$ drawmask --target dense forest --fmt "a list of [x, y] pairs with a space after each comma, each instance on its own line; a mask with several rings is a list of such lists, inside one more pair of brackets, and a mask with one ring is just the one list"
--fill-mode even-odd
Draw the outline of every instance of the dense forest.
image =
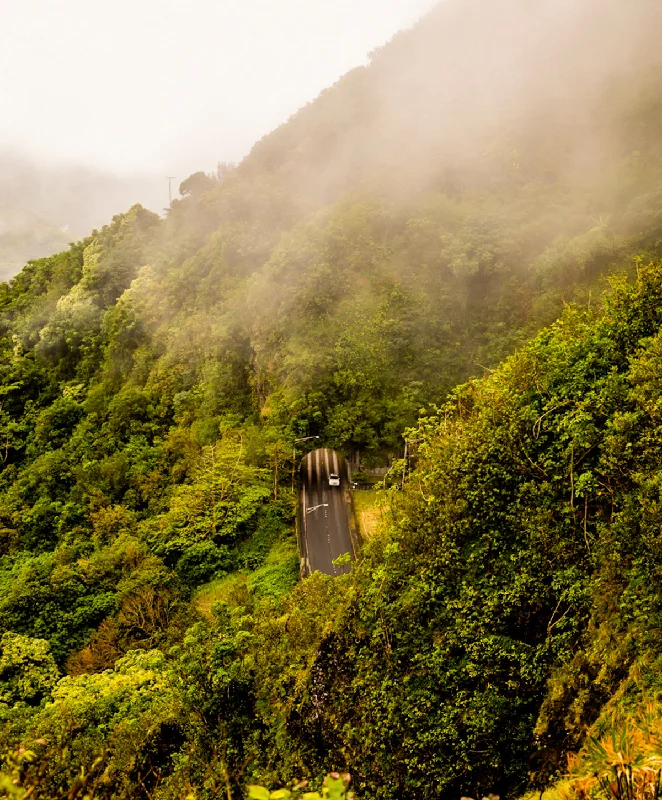
[[[658, 0], [446, 0], [256, 145], [242, 164], [188, 177], [164, 218], [136, 205], [59, 254], [31, 261], [0, 290], [0, 769], [0, 796], [23, 798], [241, 798], [250, 784], [301, 791], [322, 790], [340, 797], [348, 771], [357, 797], [414, 800], [468, 796], [657, 799], [662, 763], [661, 671], [662, 549], [662, 56], [656, 41], [662, 17]], [[364, 532], [361, 557], [348, 575], [299, 577], [292, 473], [313, 436], [363, 468], [391, 466], [377, 499], [379, 523]], [[253, 787], [251, 797], [268, 798], [268, 789]]]

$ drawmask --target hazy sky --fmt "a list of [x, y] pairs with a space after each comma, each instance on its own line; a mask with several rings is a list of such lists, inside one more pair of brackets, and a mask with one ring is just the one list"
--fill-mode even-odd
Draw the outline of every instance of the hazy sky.
[[163, 172], [182, 178], [196, 169], [212, 169], [218, 160], [237, 160], [261, 137], [352, 67], [365, 62], [367, 53], [433, 6], [435, 0], [0, 0], [0, 146], [11, 145], [39, 158], [72, 161], [120, 172]]

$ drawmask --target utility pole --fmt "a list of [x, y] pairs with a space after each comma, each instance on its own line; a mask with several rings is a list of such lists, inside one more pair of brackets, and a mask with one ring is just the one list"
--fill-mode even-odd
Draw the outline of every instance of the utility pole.
[[171, 207], [172, 203], [172, 187], [171, 183], [175, 178], [175, 176], [166, 176], [166, 180], [168, 181], [169, 201], [169, 208]]
[[410, 445], [422, 442], [424, 440], [421, 438], [414, 439], [405, 439], [404, 453], [403, 464], [403, 471], [401, 487], [404, 488], [407, 472], [409, 464], [409, 460], [411, 455], [411, 450]]
[[408, 462], [408, 454], [409, 456], [408, 447], [409, 442], [405, 439], [404, 455], [403, 462], [402, 488], [404, 489], [407, 468]]

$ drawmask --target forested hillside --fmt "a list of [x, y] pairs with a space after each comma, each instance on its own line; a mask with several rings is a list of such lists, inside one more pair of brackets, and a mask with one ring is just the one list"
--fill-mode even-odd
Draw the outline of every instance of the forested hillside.
[[0, 279], [6, 281], [14, 276], [28, 259], [50, 254], [67, 247], [71, 238], [64, 230], [36, 214], [19, 207], [0, 207]]
[[0, 280], [8, 280], [18, 273], [27, 260], [45, 256], [68, 247], [70, 242], [88, 234], [108, 222], [111, 216], [138, 201], [160, 210], [167, 196], [162, 179], [142, 176], [130, 177], [119, 177], [93, 169], [70, 165], [51, 165], [40, 163], [14, 151], [0, 148]]
[[[604, 730], [608, 717], [657, 697], [661, 595], [658, 555], [662, 293], [662, 62], [656, 40], [662, 8], [654, 1], [447, 0], [259, 143], [240, 166], [188, 177], [164, 220], [137, 205], [58, 255], [30, 262], [0, 293], [0, 744], [7, 755], [0, 788], [8, 797], [240, 798], [247, 783], [316, 785], [329, 770], [349, 770], [359, 797], [415, 799], [518, 795], [552, 786], [591, 730]], [[367, 467], [391, 464], [380, 525], [349, 576], [299, 578], [292, 471], [311, 437]]]

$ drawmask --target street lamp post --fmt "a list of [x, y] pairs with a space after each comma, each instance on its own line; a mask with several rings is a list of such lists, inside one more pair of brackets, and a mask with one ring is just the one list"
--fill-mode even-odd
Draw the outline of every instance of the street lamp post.
[[323, 503], [305, 509], [305, 514], [315, 511], [320, 508], [327, 507], [328, 507], [329, 503]]
[[308, 436], [295, 439], [293, 445], [292, 470], [292, 491], [294, 494], [295, 474], [296, 445], [296, 444], [300, 442], [306, 441], [314, 439], [319, 439], [319, 436]]

